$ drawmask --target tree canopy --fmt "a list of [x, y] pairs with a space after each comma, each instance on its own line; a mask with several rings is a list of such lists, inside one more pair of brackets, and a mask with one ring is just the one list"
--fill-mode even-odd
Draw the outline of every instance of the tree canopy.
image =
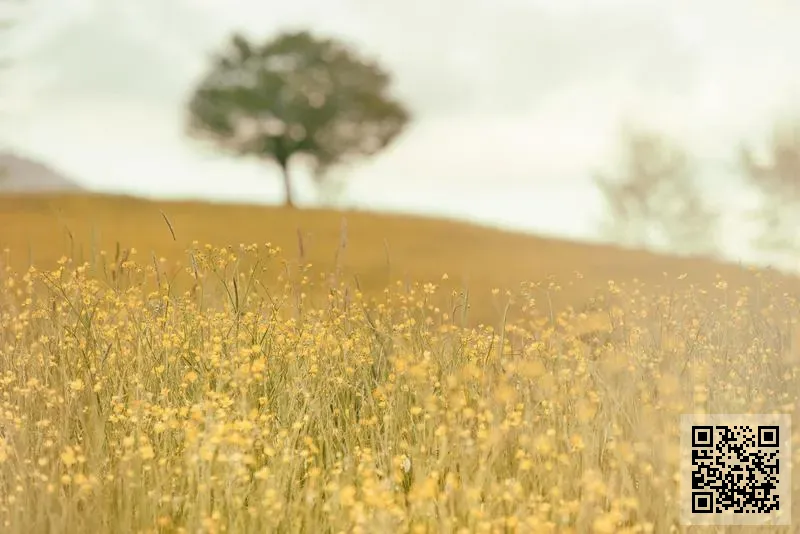
[[306, 31], [282, 34], [262, 45], [254, 44], [240, 34], [234, 34], [225, 50], [214, 58], [213, 66], [199, 84], [189, 102], [189, 135], [209, 140], [227, 152], [239, 155], [251, 155], [274, 161], [282, 169], [287, 205], [293, 206], [289, 167], [295, 156], [304, 155], [311, 164], [316, 178], [323, 179], [328, 168], [355, 158], [374, 155], [389, 145], [403, 130], [411, 117], [406, 108], [389, 94], [391, 76], [375, 62], [361, 57], [346, 45], [333, 39], [319, 38]]
[[800, 120], [785, 120], [774, 127], [772, 138], [768, 144], [765, 158], [759, 158], [753, 149], [745, 146], [740, 149], [740, 163], [747, 183], [754, 187], [761, 193], [762, 201], [758, 214], [763, 230], [754, 244], [764, 251], [780, 252], [784, 251], [795, 257], [800, 249], [800, 240], [797, 229], [800, 225], [800, 130]]
[[10, 14], [7, 10], [7, 8], [17, 6], [24, 4], [23, 0], [0, 0], [0, 44], [2, 44], [3, 52], [0, 56], [0, 71], [8, 68], [11, 63], [11, 58], [5, 53], [6, 43], [1, 40], [9, 37], [10, 30], [12, 30], [16, 21], [13, 13]]
[[705, 203], [696, 183], [695, 167], [688, 153], [680, 146], [655, 132], [642, 128], [629, 128], [624, 131], [622, 140], [623, 156], [619, 173], [614, 179], [598, 175], [595, 182], [605, 197], [610, 213], [607, 233], [627, 245], [644, 247], [655, 245], [687, 253], [716, 253], [716, 215]]

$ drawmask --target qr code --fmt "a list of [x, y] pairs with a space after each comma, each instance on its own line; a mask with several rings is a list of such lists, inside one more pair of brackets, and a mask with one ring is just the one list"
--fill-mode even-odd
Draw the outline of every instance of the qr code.
[[[682, 505], [685, 522], [689, 524], [786, 524], [791, 506], [789, 441], [791, 420], [789, 416], [763, 415], [706, 415], [702, 416], [684, 416], [681, 440], [682, 456]], [[685, 418], [695, 418], [691, 422]]]

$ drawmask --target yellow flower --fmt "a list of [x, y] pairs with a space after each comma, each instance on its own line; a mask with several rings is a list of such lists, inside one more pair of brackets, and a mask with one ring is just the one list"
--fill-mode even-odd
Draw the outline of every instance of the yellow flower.
[[589, 401], [580, 400], [577, 404], [576, 411], [578, 420], [583, 423], [586, 423], [593, 420], [597, 412], [597, 406], [593, 403]]
[[544, 436], [538, 436], [534, 441], [534, 447], [538, 453], [544, 456], [550, 454], [553, 450], [553, 446], [552, 441], [548, 438]]
[[546, 369], [540, 360], [532, 360], [523, 362], [519, 367], [519, 371], [522, 376], [529, 379], [535, 379], [541, 376], [546, 372]]
[[579, 451], [583, 450], [585, 447], [585, 443], [581, 435], [573, 434], [570, 438], [570, 444], [574, 450]]
[[352, 485], [348, 485], [340, 489], [339, 498], [340, 504], [344, 507], [352, 507], [355, 503], [356, 488]]
[[438, 481], [434, 476], [430, 476], [419, 483], [415, 483], [412, 492], [414, 500], [422, 501], [429, 500], [436, 498], [438, 491]]
[[251, 367], [251, 372], [256, 373], [262, 372], [266, 367], [266, 358], [260, 357], [252, 362]]
[[143, 460], [149, 460], [154, 458], [155, 454], [153, 449], [151, 445], [147, 444], [139, 447], [139, 454]]
[[85, 385], [82, 379], [79, 378], [69, 383], [69, 386], [71, 390], [78, 392], [82, 391], [84, 389]]
[[71, 447], [66, 447], [60, 456], [62, 463], [68, 467], [70, 467], [76, 463], [77, 461], [76, 455]]

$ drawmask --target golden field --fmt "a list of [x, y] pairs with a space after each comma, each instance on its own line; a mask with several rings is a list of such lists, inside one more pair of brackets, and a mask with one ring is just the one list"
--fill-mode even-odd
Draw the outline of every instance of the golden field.
[[[0, 249], [10, 249], [9, 264], [19, 271], [31, 265], [51, 269], [63, 255], [77, 262], [96, 262], [100, 250], [107, 252], [106, 262], [112, 263], [132, 248], [139, 250], [139, 261], [152, 263], [152, 257], [164, 258], [167, 274], [188, 264], [187, 251], [195, 243], [237, 247], [241, 244], [268, 243], [280, 249], [289, 270], [305, 263], [314, 275], [336, 272], [340, 278], [357, 285], [367, 294], [379, 295], [394, 282], [436, 282], [450, 289], [469, 292], [471, 307], [468, 319], [473, 323], [496, 322], [505, 304], [492, 296], [492, 289], [517, 291], [522, 283], [535, 282], [541, 286], [537, 296], [558, 311], [570, 305], [581, 311], [598, 288], [605, 288], [609, 280], [624, 281], [637, 279], [663, 291], [699, 284], [713, 284], [719, 274], [735, 287], [753, 284], [752, 273], [741, 267], [697, 259], [682, 259], [601, 245], [590, 245], [496, 230], [458, 222], [405, 216], [329, 210], [290, 210], [279, 208], [185, 202], [152, 202], [133, 198], [88, 195], [24, 196], [0, 195]], [[558, 291], [547, 291], [551, 278], [560, 283]], [[683, 280], [675, 280], [679, 274], [687, 275]], [[445, 273], [449, 275], [448, 281], [440, 280]]]
[[506, 233], [450, 222], [367, 214], [136, 201], [130, 198], [78, 197], [0, 197], [0, 248], [7, 248], [0, 270], [0, 532], [679, 532], [678, 417], [685, 413], [793, 413], [798, 401], [800, 361], [793, 346], [798, 310], [795, 280], [701, 260], [685, 260]]

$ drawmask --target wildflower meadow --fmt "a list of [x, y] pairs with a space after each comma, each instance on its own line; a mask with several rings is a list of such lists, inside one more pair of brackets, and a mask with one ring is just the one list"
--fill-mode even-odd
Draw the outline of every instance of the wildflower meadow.
[[[658, 290], [636, 280], [604, 283], [585, 307], [554, 310], [547, 302], [575, 274], [494, 292], [493, 321], [474, 324], [468, 290], [449, 287], [445, 272], [437, 279], [389, 283], [382, 293], [366, 296], [355, 280], [334, 272], [313, 274], [308, 265], [287, 261], [281, 249], [266, 243], [219, 248], [194, 244], [177, 268], [165, 259], [128, 250], [104, 253], [83, 264], [63, 257], [54, 269], [12, 269], [7, 249], [0, 272], [0, 530], [5, 533], [306, 532], [561, 532], [642, 533], [679, 531], [679, 417], [685, 413], [793, 413], [800, 389], [797, 349], [793, 344], [799, 304], [780, 281], [756, 272], [750, 285], [732, 288], [719, 276], [714, 284], [670, 286], [687, 275], [667, 274]], [[603, 327], [585, 326], [600, 316]]]

